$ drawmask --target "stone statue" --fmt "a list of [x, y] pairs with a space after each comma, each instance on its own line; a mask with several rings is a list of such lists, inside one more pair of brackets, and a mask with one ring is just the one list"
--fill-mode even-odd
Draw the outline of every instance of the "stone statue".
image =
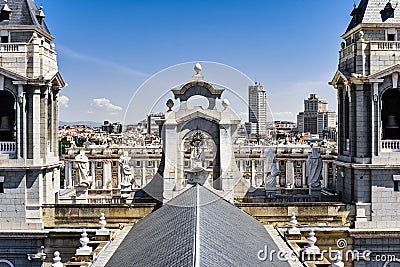
[[318, 152], [317, 148], [312, 148], [312, 152], [311, 153], [308, 157], [306, 161], [306, 175], [308, 182], [308, 186], [311, 188], [320, 188], [321, 186], [321, 182], [320, 182], [323, 164], [321, 155]]
[[132, 168], [130, 165], [130, 163], [131, 157], [128, 156], [128, 152], [126, 151], [124, 151], [123, 155], [119, 158], [119, 162], [121, 177], [121, 185], [128, 186], [130, 186], [132, 183], [134, 179], [133, 180]]
[[263, 153], [264, 163], [264, 173], [267, 175], [264, 182], [265, 184], [265, 190], [268, 191], [275, 191], [276, 189], [276, 177], [280, 174], [280, 170], [277, 168], [276, 163], [276, 156], [273, 150], [274, 149], [269, 149]]
[[75, 158], [74, 164], [74, 168], [76, 171], [75, 186], [89, 187], [91, 183], [90, 179], [89, 178], [89, 166], [88, 157], [86, 156], [84, 151], [80, 151], [80, 155], [79, 153]]
[[193, 137], [191, 144], [193, 147], [191, 158], [193, 162], [193, 166], [196, 167], [201, 167], [205, 160], [205, 156], [204, 149], [203, 147], [204, 143], [203, 137], [201, 133], [197, 132]]

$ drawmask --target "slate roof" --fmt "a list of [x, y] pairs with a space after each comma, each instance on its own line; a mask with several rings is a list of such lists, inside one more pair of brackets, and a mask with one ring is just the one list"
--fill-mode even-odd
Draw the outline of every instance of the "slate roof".
[[388, 4], [389, 0], [361, 0], [359, 6], [351, 13], [355, 12], [358, 13], [358, 16], [354, 16], [349, 25], [347, 31], [362, 23], [368, 24], [369, 23], [373, 24], [380, 23], [390, 24], [391, 23], [400, 23], [400, 0], [391, 0], [390, 2], [394, 10], [394, 18], [387, 18], [383, 19], [381, 12], [385, 7]]
[[[39, 11], [34, 1], [35, 0], [8, 0], [8, 6], [11, 10], [10, 21], [1, 21], [0, 26], [10, 25], [11, 26], [38, 26], [42, 28], [46, 32], [50, 33], [48, 28], [44, 20], [41, 25], [36, 17]], [[4, 5], [4, 1], [0, 0], [0, 10]]]
[[150, 214], [135, 224], [125, 239], [107, 263], [105, 267], [113, 267], [118, 266], [122, 267], [139, 266], [145, 267], [186, 266], [205, 266], [209, 267], [216, 266], [220, 267], [231, 266], [291, 266], [286, 262], [262, 262], [258, 260], [257, 253], [267, 245], [269, 250], [280, 251], [262, 224], [251, 216], [218, 196], [201, 185], [195, 185], [166, 204], [161, 208]]

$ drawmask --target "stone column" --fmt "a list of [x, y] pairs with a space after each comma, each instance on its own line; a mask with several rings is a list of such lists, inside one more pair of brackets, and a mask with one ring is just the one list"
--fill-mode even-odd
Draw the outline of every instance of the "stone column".
[[109, 160], [105, 160], [103, 163], [103, 172], [104, 182], [103, 189], [111, 189], [112, 187], [112, 174], [111, 161]]
[[251, 184], [256, 187], [260, 185], [257, 184], [256, 178], [256, 174], [255, 176], [256, 172], [255, 165], [255, 161], [251, 159], [249, 159], [251, 166]]
[[292, 160], [288, 160], [286, 164], [286, 184], [291, 184], [291, 187], [295, 186], [294, 185], [294, 165]]
[[302, 161], [302, 186], [303, 188], [306, 184], [307, 186], [306, 173], [306, 166], [305, 161]]
[[97, 188], [97, 184], [95, 183], [97, 183], [96, 179], [95, 170], [96, 166], [95, 161], [91, 160], [93, 161], [90, 161], [90, 169], [93, 183], [92, 181], [92, 187]]
[[32, 97], [32, 135], [29, 137], [28, 142], [32, 142], [33, 148], [33, 154], [34, 164], [42, 164], [39, 161], [42, 155], [41, 154], [41, 134], [40, 127], [41, 129], [40, 120], [41, 122], [40, 113], [41, 109], [40, 100], [40, 88], [35, 88]]

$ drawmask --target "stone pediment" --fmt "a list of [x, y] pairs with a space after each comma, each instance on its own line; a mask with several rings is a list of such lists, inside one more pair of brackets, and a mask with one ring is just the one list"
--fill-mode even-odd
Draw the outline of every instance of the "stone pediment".
[[377, 79], [381, 79], [387, 76], [391, 76], [394, 73], [400, 73], [400, 64], [397, 64], [390, 67], [380, 71], [374, 74], [368, 76], [369, 80]]
[[177, 123], [187, 122], [197, 118], [203, 118], [210, 121], [217, 123], [219, 123], [221, 118], [220, 119], [220, 115], [217, 111], [213, 110], [204, 110], [199, 107], [194, 108], [196, 109], [190, 110], [186, 110], [184, 115], [180, 116], [179, 111], [176, 118]]
[[346, 71], [342, 72], [339, 70], [337, 70], [331, 82], [328, 83], [336, 88], [337, 84], [341, 82], [347, 82], [350, 77], [350, 74]]

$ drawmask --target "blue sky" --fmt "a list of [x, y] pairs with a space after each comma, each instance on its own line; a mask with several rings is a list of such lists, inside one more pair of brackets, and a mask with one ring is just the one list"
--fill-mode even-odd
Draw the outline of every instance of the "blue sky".
[[[204, 0], [200, 1], [122, 0], [118, 1], [92, 0], [79, 1], [65, 0], [41, 0], [46, 16], [46, 20], [51, 32], [56, 38], [55, 42], [58, 55], [60, 71], [69, 85], [61, 92], [63, 102], [60, 108], [60, 120], [69, 121], [86, 120], [101, 121], [105, 120], [122, 121], [132, 95], [150, 76], [170, 66], [185, 62], [198, 61], [209, 61], [222, 63], [233, 67], [244, 73], [249, 77], [263, 83], [268, 93], [268, 100], [275, 119], [284, 119], [295, 120], [295, 116], [303, 107], [303, 99], [313, 92], [329, 100], [329, 108], [336, 111], [336, 92], [328, 83], [336, 70], [341, 38], [351, 18], [353, 0], [289, 0], [285, 1], [259, 0]], [[153, 103], [157, 95], [149, 89], [148, 99], [143, 99], [136, 109], [141, 109]], [[236, 88], [245, 97], [248, 88]], [[192, 74], [191, 70], [185, 77], [181, 77], [182, 81], [188, 80]]]

